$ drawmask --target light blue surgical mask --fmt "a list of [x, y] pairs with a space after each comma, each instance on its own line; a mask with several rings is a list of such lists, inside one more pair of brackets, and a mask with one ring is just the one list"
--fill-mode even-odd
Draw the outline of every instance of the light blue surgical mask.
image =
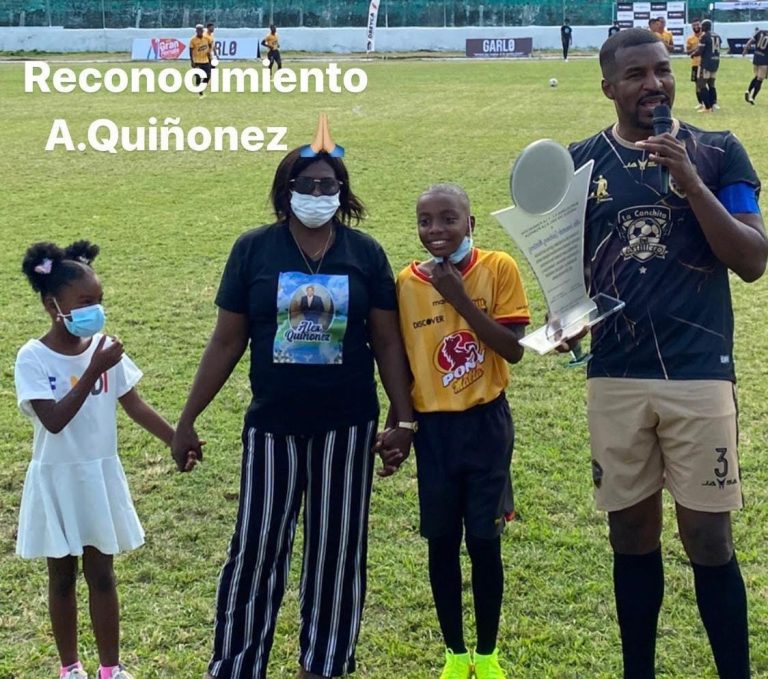
[[[448, 256], [449, 261], [454, 264], [458, 264], [471, 252], [473, 245], [471, 226], [471, 222], [468, 220], [469, 233], [463, 240], [458, 249]], [[440, 256], [434, 256], [433, 259], [436, 263], [441, 263], [444, 261], [444, 257]]]
[[91, 337], [102, 330], [105, 324], [106, 317], [104, 309], [101, 304], [96, 304], [84, 307], [72, 309], [69, 314], [63, 314], [55, 298], [54, 302], [68, 332], [75, 336], [83, 338], [87, 338]]
[[340, 193], [319, 196], [304, 194], [293, 191], [290, 198], [291, 211], [300, 222], [308, 228], [313, 229], [320, 228], [332, 219], [340, 207]]

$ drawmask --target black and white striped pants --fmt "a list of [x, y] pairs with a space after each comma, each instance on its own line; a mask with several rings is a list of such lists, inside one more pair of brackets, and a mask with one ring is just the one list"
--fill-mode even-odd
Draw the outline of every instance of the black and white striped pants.
[[373, 465], [372, 447], [376, 421], [369, 421], [349, 428], [306, 437], [275, 435], [248, 427], [243, 434], [244, 449], [238, 517], [218, 586], [213, 657], [208, 672], [218, 679], [264, 679], [277, 616], [288, 576], [291, 552], [299, 511], [304, 497], [304, 554], [300, 594], [301, 621], [300, 642], [300, 663], [307, 671], [324, 676], [339, 676], [355, 671], [355, 653], [366, 589], [367, 532]]

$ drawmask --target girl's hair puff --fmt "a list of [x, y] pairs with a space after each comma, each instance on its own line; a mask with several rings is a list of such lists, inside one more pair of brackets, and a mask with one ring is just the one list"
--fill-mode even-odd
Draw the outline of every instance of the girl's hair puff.
[[62, 288], [82, 277], [88, 272], [92, 272], [91, 264], [99, 252], [99, 247], [85, 240], [75, 242], [63, 249], [51, 242], [38, 242], [29, 247], [25, 254], [22, 264], [22, 270], [34, 291], [39, 293], [42, 298], [48, 295], [54, 295]]

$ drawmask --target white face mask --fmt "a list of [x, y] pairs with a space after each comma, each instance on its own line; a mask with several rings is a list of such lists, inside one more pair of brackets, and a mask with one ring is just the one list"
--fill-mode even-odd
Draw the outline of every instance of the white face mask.
[[294, 191], [291, 194], [291, 211], [302, 224], [308, 228], [313, 229], [321, 227], [332, 219], [340, 207], [340, 191], [332, 195], [324, 195], [316, 196], [308, 194], [301, 194]]

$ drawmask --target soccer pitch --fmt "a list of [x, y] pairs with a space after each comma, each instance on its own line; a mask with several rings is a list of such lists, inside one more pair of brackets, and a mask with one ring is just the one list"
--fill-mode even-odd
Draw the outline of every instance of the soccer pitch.
[[[424, 254], [416, 236], [415, 201], [422, 188], [439, 181], [456, 181], [467, 189], [477, 218], [476, 245], [512, 251], [521, 266], [536, 327], [542, 323], [545, 307], [534, 276], [489, 213], [509, 205], [508, 176], [514, 156], [529, 142], [545, 136], [566, 143], [589, 136], [616, 120], [612, 103], [602, 97], [597, 59], [522, 62], [404, 61], [339, 62], [342, 68], [364, 68], [369, 84], [363, 93], [190, 94], [24, 93], [23, 64], [0, 64], [2, 209], [0, 213], [1, 328], [0, 489], [0, 679], [28, 679], [56, 669], [57, 658], [47, 612], [47, 577], [44, 561], [23, 562], [14, 555], [17, 514], [25, 472], [31, 453], [31, 428], [16, 409], [13, 378], [14, 355], [23, 342], [46, 332], [48, 319], [20, 271], [22, 253], [31, 242], [48, 239], [63, 245], [84, 237], [102, 246], [95, 267], [104, 284], [109, 333], [118, 334], [145, 375], [139, 391], [173, 422], [177, 418], [215, 318], [213, 300], [225, 259], [235, 238], [249, 228], [273, 221], [267, 195], [282, 153], [265, 151], [149, 152], [44, 151], [54, 118], [65, 118], [76, 142], [94, 119], [107, 118], [122, 126], [147, 125], [149, 119], [181, 118], [180, 126], [286, 127], [288, 149], [311, 142], [319, 112], [327, 111], [334, 140], [345, 147], [353, 188], [370, 209], [362, 228], [383, 243], [395, 271]], [[566, 369], [566, 358], [529, 354], [513, 368], [509, 395], [517, 431], [513, 468], [518, 521], [510, 524], [503, 538], [506, 584], [499, 647], [510, 676], [534, 679], [614, 678], [620, 675], [620, 648], [614, 609], [606, 520], [593, 509], [583, 371]], [[148, 541], [143, 548], [115, 559], [122, 609], [122, 661], [141, 679], [190, 679], [202, 676], [211, 650], [214, 594], [237, 509], [242, 415], [250, 399], [245, 359], [197, 426], [207, 442], [205, 462], [191, 474], [177, 474], [166, 449], [121, 414], [119, 450]], [[427, 577], [425, 542], [419, 537], [414, 458], [410, 458], [393, 479], [375, 479], [371, 513], [368, 598], [358, 650], [359, 678], [436, 678], [444, 657]], [[736, 324], [736, 370], [739, 378], [741, 457], [747, 508], [735, 516], [734, 536], [749, 595], [753, 677], [768, 677], [768, 461], [768, 340], [761, 324], [768, 306], [768, 278], [748, 286], [732, 276]], [[666, 590], [657, 646], [659, 677], [705, 679], [717, 676], [695, 603], [692, 574], [680, 544], [667, 495], [664, 538]], [[676, 117], [712, 129], [731, 129], [742, 139], [762, 179], [768, 179], [767, 93], [748, 107], [742, 94], [753, 73], [748, 60], [724, 59], [718, 81], [721, 112], [697, 117], [688, 60], [676, 59], [677, 90]], [[269, 676], [296, 676], [299, 557], [295, 562], [276, 634]], [[82, 579], [79, 584], [81, 656], [88, 669], [97, 665]], [[467, 642], [474, 643], [468, 563], [464, 562]], [[286, 55], [287, 68], [326, 64], [294, 62]]]

